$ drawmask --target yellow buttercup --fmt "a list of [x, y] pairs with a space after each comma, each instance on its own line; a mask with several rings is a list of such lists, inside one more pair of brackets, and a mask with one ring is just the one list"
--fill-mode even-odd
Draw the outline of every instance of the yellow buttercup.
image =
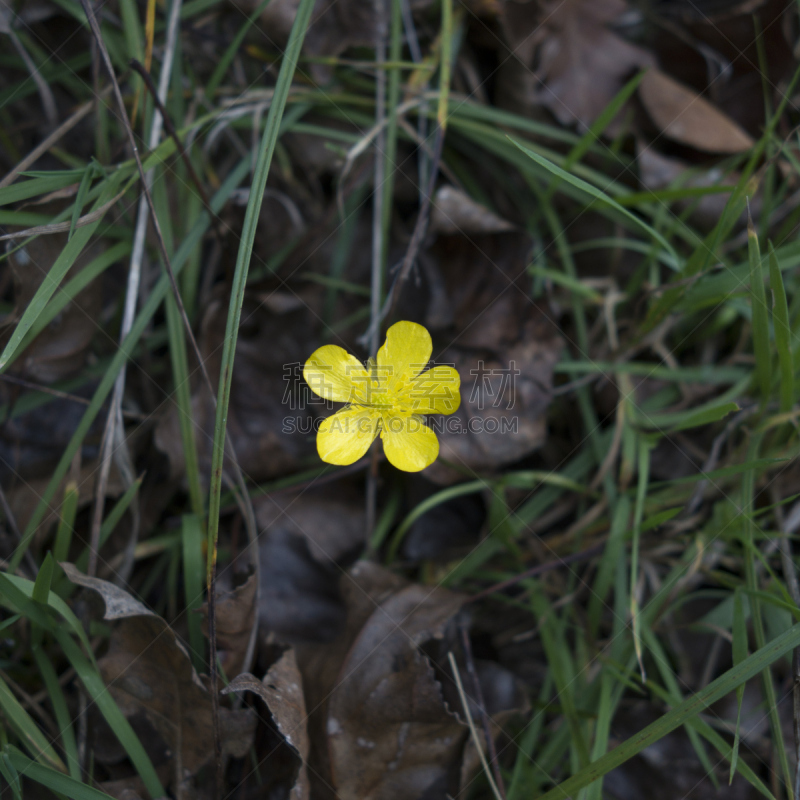
[[306, 363], [303, 375], [311, 390], [323, 398], [349, 404], [345, 408], [323, 421], [317, 434], [317, 449], [324, 462], [339, 465], [351, 465], [365, 454], [376, 437], [380, 434], [388, 460], [399, 469], [410, 472], [420, 471], [436, 460], [439, 450], [437, 435], [425, 425], [422, 415], [438, 413], [451, 415], [460, 405], [460, 377], [452, 366], [437, 366], [422, 372], [432, 355], [432, 340], [426, 328], [413, 322], [401, 321], [390, 327], [384, 344], [366, 366], [339, 346], [327, 345], [315, 350]]

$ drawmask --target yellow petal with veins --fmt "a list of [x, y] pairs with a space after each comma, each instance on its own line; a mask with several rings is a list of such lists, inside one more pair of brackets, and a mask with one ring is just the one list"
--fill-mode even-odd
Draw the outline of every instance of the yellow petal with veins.
[[407, 321], [401, 321], [388, 328], [385, 342], [378, 352], [376, 372], [382, 383], [389, 392], [403, 391], [404, 385], [419, 374], [425, 367], [430, 359], [432, 351], [432, 342], [429, 332], [421, 325]]
[[363, 402], [368, 386], [369, 376], [362, 363], [342, 348], [335, 345], [326, 345], [316, 350], [309, 358], [304, 367], [303, 376], [309, 386], [314, 393], [328, 400], [343, 402]]
[[443, 365], [434, 367], [422, 373], [408, 383], [405, 389], [397, 394], [398, 405], [411, 411], [415, 414], [452, 414], [460, 407], [460, 375], [452, 366]]
[[348, 407], [327, 418], [322, 422], [317, 435], [317, 449], [322, 460], [330, 464], [347, 465], [354, 463], [366, 453], [378, 432], [381, 418], [379, 413], [371, 409]]
[[387, 459], [398, 469], [409, 472], [417, 472], [427, 467], [435, 461], [439, 452], [439, 444], [435, 433], [425, 425], [420, 417], [413, 415], [398, 415], [384, 414], [381, 435]]

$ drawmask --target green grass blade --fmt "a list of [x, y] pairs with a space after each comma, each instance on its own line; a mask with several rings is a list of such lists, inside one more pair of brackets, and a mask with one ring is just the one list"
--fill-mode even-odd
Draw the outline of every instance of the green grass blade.
[[94, 665], [89, 661], [68, 633], [62, 629], [56, 629], [54, 634], [62, 649], [92, 699], [130, 758], [151, 797], [159, 798], [165, 795], [165, 791], [150, 759], [132, 727], [117, 705]]
[[24, 351], [32, 341], [81, 291], [108, 268], [130, 253], [130, 242], [118, 242], [89, 263], [76, 275], [72, 278], [56, 293], [30, 328], [22, 342], [19, 350]]
[[74, 205], [68, 237], [68, 242], [72, 238], [82, 209], [86, 201], [86, 195], [94, 175], [94, 165], [89, 165], [86, 170], [79, 186]]
[[247, 277], [259, 219], [259, 215], [273, 154], [279, 135], [283, 113], [314, 4], [313, 0], [301, 0], [288, 42], [267, 119], [245, 214], [233, 280], [221, 362], [212, 456], [212, 467], [209, 496], [207, 578], [209, 585], [215, 562], [218, 532], [227, 417], [230, 397], [234, 359]]
[[270, 0], [262, 0], [237, 33], [219, 60], [205, 87], [204, 92], [208, 98], [213, 98], [215, 92], [224, 77], [234, 58], [239, 52], [243, 40], [250, 28], [260, 17]]
[[63, 172], [59, 172], [43, 177], [35, 177], [0, 188], [0, 206], [9, 205], [38, 196], [48, 194], [79, 182], [86, 171], [82, 170], [71, 170]]
[[[734, 594], [734, 604], [732, 634], [733, 663], [735, 667], [747, 658], [747, 632], [743, 604], [743, 598], [741, 590], [737, 588]], [[744, 684], [736, 688], [737, 708], [737, 713], [735, 733], [730, 763], [729, 784], [732, 783], [736, 770], [740, 738], [740, 728], [742, 704], [744, 693]]]
[[769, 252], [770, 283], [773, 294], [773, 323], [775, 342], [778, 355], [778, 360], [780, 379], [780, 408], [782, 412], [788, 412], [794, 407], [794, 381], [795, 375], [791, 342], [792, 334], [786, 293], [782, 275], [771, 240], [768, 244]]
[[0, 772], [6, 780], [11, 788], [14, 800], [22, 800], [21, 787], [18, 771], [11, 762], [7, 753], [4, 751], [0, 756]]
[[782, 634], [758, 650], [739, 665], [730, 669], [699, 692], [690, 697], [601, 758], [541, 796], [538, 800], [563, 800], [622, 764], [669, 733], [704, 711], [711, 705], [788, 653], [800, 644], [800, 623]]
[[65, 488], [64, 497], [61, 508], [58, 526], [53, 549], [53, 556], [56, 563], [67, 560], [76, 517], [79, 494], [77, 485], [74, 481], [70, 481]]
[[198, 672], [202, 672], [204, 668], [205, 641], [202, 633], [201, 618], [196, 611], [203, 603], [204, 570], [202, 546], [203, 546], [203, 531], [198, 517], [193, 514], [185, 514], [182, 519], [183, 575], [190, 649], [193, 665]]
[[753, 343], [757, 384], [760, 390], [762, 402], [766, 403], [769, 399], [771, 387], [771, 362], [769, 342], [769, 330], [768, 313], [761, 257], [757, 233], [748, 215], [748, 252], [750, 268], [750, 287], [752, 310]]
[[57, 674], [50, 660], [39, 645], [31, 649], [40, 674], [44, 681], [58, 727], [70, 774], [76, 780], [81, 780], [81, 773], [77, 747], [72, 720], [63, 690], [59, 682]]
[[73, 778], [31, 760], [15, 747], [8, 745], [4, 752], [16, 770], [31, 780], [44, 786], [52, 791], [66, 796], [74, 800], [114, 800], [108, 794], [85, 784]]
[[462, 484], [442, 490], [420, 502], [405, 518], [395, 531], [389, 544], [387, 556], [387, 563], [392, 563], [396, 557], [403, 539], [408, 531], [417, 519], [438, 505], [454, 498], [482, 491], [487, 488], [485, 481], [479, 480]]
[[34, 721], [13, 694], [4, 680], [0, 677], [0, 707], [4, 718], [35, 759], [61, 772], [67, 772], [66, 767], [56, 753], [52, 746]]
[[39, 570], [34, 584], [32, 596], [33, 600], [40, 603], [47, 604], [50, 591], [55, 563], [53, 559], [52, 554], [48, 552]]
[[[85, 247], [100, 224], [101, 218], [79, 229], [62, 251], [22, 315], [0, 357], [0, 371], [5, 371], [19, 351], [20, 345], [28, 331], [40, 315], [61, 283], [66, 274]], [[108, 181], [94, 206], [98, 208], [112, 198], [119, 184], [120, 175], [118, 175]]]

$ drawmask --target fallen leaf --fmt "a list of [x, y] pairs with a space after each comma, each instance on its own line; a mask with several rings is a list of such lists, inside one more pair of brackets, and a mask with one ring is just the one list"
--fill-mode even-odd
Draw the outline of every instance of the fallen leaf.
[[431, 233], [495, 233], [513, 229], [513, 225], [471, 198], [466, 192], [449, 185], [444, 185], [437, 190], [434, 201], [430, 229]]
[[[122, 589], [106, 581], [84, 575], [71, 564], [64, 562], [62, 566], [68, 578], [74, 583], [99, 593], [106, 605], [104, 620], [118, 622], [112, 629], [108, 652], [97, 662], [101, 674], [115, 700], [127, 718], [143, 714], [173, 754], [173, 779], [183, 784], [187, 776], [193, 776], [213, 758], [212, 707], [210, 694], [194, 670], [186, 650], [167, 623]], [[248, 712], [220, 708], [223, 754], [241, 758], [247, 753], [252, 743], [256, 719]]]
[[256, 517], [259, 530], [273, 530], [279, 527], [304, 538], [313, 557], [325, 565], [339, 561], [348, 555], [354, 554], [365, 542], [365, 522], [362, 498], [358, 494], [339, 487], [317, 489], [313, 488], [303, 489], [301, 495], [291, 492], [270, 495], [257, 500], [255, 504]]
[[345, 613], [338, 587], [339, 572], [331, 563], [324, 564], [313, 557], [304, 538], [280, 525], [265, 532], [259, 539], [259, 556], [261, 563], [261, 588], [259, 606], [259, 622], [262, 638], [271, 634], [281, 641], [291, 643], [302, 641], [329, 641], [338, 635], [344, 624]]
[[[261, 681], [247, 673], [241, 674], [222, 690], [223, 694], [248, 691], [255, 693], [263, 700], [270, 712], [279, 731], [298, 757], [298, 765], [291, 792], [291, 797], [301, 800], [308, 798], [310, 787], [307, 768], [310, 746], [307, 728], [307, 716], [301, 675], [296, 662], [294, 651], [290, 649], [286, 651], [276, 663], [272, 665]], [[269, 755], [266, 765], [269, 769]]]
[[[253, 628], [256, 623], [257, 575], [252, 574], [240, 585], [228, 591], [217, 591], [216, 610], [216, 635], [217, 653], [227, 678], [230, 679], [240, 674], [246, 659]], [[208, 602], [202, 604], [203, 623], [203, 633], [208, 637]]]
[[514, 58], [508, 62], [537, 103], [548, 108], [562, 124], [579, 123], [587, 128], [605, 108], [636, 69], [652, 65], [655, 61], [650, 53], [626, 41], [609, 29], [609, 25], [629, 9], [624, 0], [530, 0], [526, 2], [505, 2], [502, 8], [501, 23]]
[[[243, 473], [255, 481], [289, 473], [297, 469], [305, 456], [313, 456], [315, 449], [313, 434], [300, 432], [310, 430], [313, 413], [298, 402], [302, 386], [302, 365], [314, 348], [308, 326], [306, 309], [292, 309], [280, 314], [265, 309], [255, 295], [264, 293], [257, 291], [245, 298], [237, 344], [227, 427], [228, 436], [234, 447]], [[198, 342], [213, 385], [218, 380], [228, 304], [227, 295], [220, 291], [208, 305], [202, 320]], [[201, 474], [209, 475], [215, 416], [215, 410], [204, 384], [198, 380], [191, 396]], [[185, 464], [177, 407], [171, 405], [156, 429], [155, 440], [157, 447], [169, 457], [171, 474], [177, 479], [185, 474]], [[287, 419], [294, 425], [290, 431], [284, 428]]]
[[[312, 709], [310, 726], [315, 770], [324, 776], [328, 766], [337, 797], [343, 800], [390, 800], [415, 797], [441, 797], [458, 792], [459, 772], [466, 728], [446, 706], [434, 669], [421, 647], [429, 641], [441, 638], [451, 617], [457, 613], [466, 598], [440, 588], [409, 584], [381, 567], [368, 562], [357, 562], [341, 584], [348, 615], [346, 630], [327, 647], [298, 647], [298, 662], [303, 673], [307, 707]], [[322, 797], [330, 794], [321, 785]]]
[[638, 93], [645, 108], [655, 124], [664, 135], [680, 143], [705, 152], [716, 153], [737, 153], [749, 149], [753, 144], [753, 139], [740, 126], [692, 89], [678, 82], [657, 68], [648, 71], [639, 86]]

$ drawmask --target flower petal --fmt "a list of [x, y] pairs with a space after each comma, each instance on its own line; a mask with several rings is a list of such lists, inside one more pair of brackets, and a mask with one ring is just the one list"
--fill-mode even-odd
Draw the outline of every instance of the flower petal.
[[325, 419], [320, 426], [317, 436], [317, 449], [322, 460], [330, 464], [347, 465], [354, 463], [366, 453], [379, 430], [380, 414], [374, 410], [355, 407], [348, 407]]
[[460, 375], [452, 366], [440, 365], [425, 371], [411, 381], [406, 388], [397, 394], [397, 400], [399, 405], [410, 410], [415, 414], [430, 414], [434, 413], [451, 414], [460, 407]]
[[439, 444], [435, 433], [424, 424], [421, 417], [414, 415], [402, 415], [384, 414], [381, 434], [387, 459], [398, 469], [409, 472], [417, 472], [427, 467], [435, 461], [439, 452]]
[[387, 332], [386, 341], [377, 353], [377, 374], [386, 390], [393, 392], [397, 391], [398, 387], [417, 376], [424, 368], [430, 359], [432, 351], [432, 340], [426, 328], [421, 325], [407, 321], [401, 321], [391, 326]]
[[363, 401], [363, 397], [368, 388], [369, 376], [362, 363], [338, 345], [326, 345], [316, 350], [309, 358], [304, 367], [303, 376], [309, 386], [314, 393], [326, 399], [342, 402], [356, 402]]

